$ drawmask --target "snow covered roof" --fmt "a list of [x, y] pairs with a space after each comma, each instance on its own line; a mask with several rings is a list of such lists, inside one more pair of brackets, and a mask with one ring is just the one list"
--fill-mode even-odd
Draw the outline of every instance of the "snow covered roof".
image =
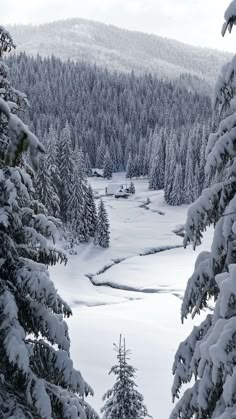
[[106, 193], [109, 194], [114, 194], [120, 189], [124, 187], [123, 184], [115, 183], [108, 183], [106, 187]]

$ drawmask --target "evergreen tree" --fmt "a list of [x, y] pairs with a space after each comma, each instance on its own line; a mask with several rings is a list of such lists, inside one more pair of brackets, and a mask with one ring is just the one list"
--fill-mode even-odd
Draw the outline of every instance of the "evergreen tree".
[[145, 148], [144, 166], [144, 176], [148, 176], [148, 175], [150, 171], [150, 157], [149, 142], [147, 142]]
[[194, 183], [194, 165], [193, 144], [193, 139], [191, 136], [190, 142], [189, 140], [187, 155], [185, 172], [184, 193], [184, 201], [186, 204], [190, 204], [194, 201], [195, 197], [193, 185]]
[[73, 174], [74, 165], [72, 144], [71, 137], [71, 132], [70, 127], [67, 121], [66, 124], [61, 134], [60, 139], [60, 146], [58, 151], [60, 152], [59, 161], [59, 172], [61, 181], [60, 188], [61, 215], [62, 220], [66, 223], [70, 220], [70, 216], [68, 212], [69, 211], [68, 207], [68, 203], [71, 202], [71, 198], [75, 193], [75, 191], [72, 192], [72, 187], [73, 183], [72, 178], [74, 181]]
[[140, 176], [144, 176], [145, 174], [145, 153], [146, 143], [145, 139], [141, 137], [139, 143], [138, 159], [139, 175]]
[[120, 336], [119, 346], [114, 344], [115, 351], [117, 354], [118, 363], [111, 368], [110, 374], [114, 374], [116, 377], [116, 381], [112, 389], [107, 391], [103, 397], [103, 400], [106, 401], [104, 406], [102, 409], [103, 419], [141, 419], [149, 417], [146, 406], [145, 407], [143, 397], [136, 389], [137, 386], [134, 380], [137, 370], [128, 363], [131, 352], [130, 350], [126, 349], [125, 338], [122, 344], [122, 337]]
[[97, 212], [94, 197], [93, 191], [91, 186], [90, 184], [87, 190], [87, 197], [86, 201], [87, 209], [87, 222], [89, 234], [90, 237], [94, 237], [95, 235], [96, 228], [97, 224]]
[[44, 205], [47, 209], [50, 215], [56, 216], [58, 217], [60, 213], [60, 202], [50, 171], [51, 166], [49, 166], [48, 157], [46, 154], [40, 158], [39, 166], [37, 173], [35, 177], [35, 186], [37, 197]]
[[[236, 293], [235, 287], [236, 269], [236, 255], [235, 251], [236, 229], [236, 184], [235, 161], [236, 128], [235, 97], [235, 58], [223, 70], [216, 87], [215, 97], [221, 111], [227, 110], [227, 115], [220, 124], [216, 133], [210, 135], [207, 148], [206, 175], [214, 176], [215, 172], [224, 173], [222, 181], [203, 191], [201, 196], [189, 209], [186, 227], [185, 246], [191, 241], [195, 247], [201, 242], [202, 236], [207, 226], [211, 225], [215, 227], [212, 245], [210, 252], [202, 252], [197, 259], [194, 272], [188, 282], [181, 309], [182, 321], [191, 313], [192, 317], [208, 307], [208, 300], [215, 301], [212, 312], [208, 313], [200, 325], [194, 328], [186, 340], [180, 344], [175, 357], [173, 372], [175, 376], [172, 391], [173, 398], [179, 398], [182, 384], [189, 386], [176, 405], [170, 417], [172, 419], [212, 418], [225, 419], [233, 418], [236, 414], [235, 359], [236, 335], [236, 313], [235, 309]], [[224, 34], [227, 28], [231, 30], [236, 21], [236, 4], [235, 0], [230, 5], [225, 14], [225, 22], [222, 33]]]
[[200, 173], [198, 163], [196, 163], [195, 168], [194, 179], [193, 188], [194, 196], [194, 200], [198, 200], [197, 199], [200, 195], [201, 194], [200, 191], [201, 184], [200, 183]]
[[162, 189], [164, 188], [165, 174], [165, 134], [164, 129], [161, 129], [159, 133], [159, 139], [157, 148], [156, 153], [158, 155], [159, 159], [159, 164], [158, 183], [159, 181], [158, 189]]
[[168, 202], [170, 205], [177, 206], [182, 204], [183, 202], [183, 182], [182, 167], [180, 162], [178, 162], [176, 166], [174, 178], [174, 181], [172, 190], [170, 194], [169, 202]]
[[[119, 168], [119, 164], [117, 156], [117, 142], [113, 141], [115, 140], [111, 138], [110, 140], [109, 147], [109, 148], [107, 147], [106, 153], [108, 150], [108, 152], [110, 156], [112, 172], [117, 172]], [[105, 158], [104, 160], [104, 167], [105, 165]]]
[[86, 186], [84, 190], [84, 203], [83, 208], [82, 217], [80, 221], [80, 229], [79, 238], [80, 242], [87, 242], [89, 241], [90, 233], [90, 227], [92, 227], [93, 226], [89, 225], [90, 221], [90, 208], [88, 204], [88, 187]]
[[53, 194], [55, 198], [55, 202], [51, 206], [52, 210], [52, 214], [56, 217], [60, 217], [61, 212], [59, 190], [60, 192], [60, 188], [61, 182], [60, 184], [59, 168], [57, 164], [57, 151], [58, 137], [55, 129], [51, 126], [49, 129], [46, 146], [47, 158], [48, 170], [53, 190]]
[[68, 204], [67, 210], [68, 214], [67, 218], [69, 227], [75, 237], [80, 241], [84, 241], [83, 233], [83, 229], [82, 225], [84, 221], [83, 217], [84, 213], [85, 202], [84, 191], [82, 183], [79, 177], [79, 170], [76, 164], [73, 171], [72, 181], [71, 194]]
[[159, 157], [156, 155], [153, 159], [152, 161], [151, 168], [149, 175], [149, 189], [152, 190], [158, 190], [160, 185], [158, 175], [159, 177]]
[[173, 133], [168, 142], [166, 155], [165, 174], [164, 195], [166, 202], [171, 204], [171, 202], [173, 198], [173, 194], [172, 193], [172, 198], [171, 200], [171, 195], [175, 178], [175, 171], [177, 163], [178, 152], [177, 151], [177, 137], [175, 133]]
[[104, 136], [102, 136], [99, 146], [97, 150], [96, 163], [96, 167], [102, 169], [104, 166], [104, 159], [106, 151], [106, 147], [105, 140]]
[[132, 157], [130, 153], [128, 160], [126, 170], [126, 178], [128, 178], [132, 179], [134, 176], [135, 169], [134, 168], [134, 162]]
[[135, 192], [135, 187], [133, 181], [131, 181], [129, 188], [129, 190], [131, 194], [135, 194], [136, 190]]
[[204, 125], [203, 128], [202, 133], [202, 137], [200, 153], [199, 173], [199, 193], [200, 195], [204, 188], [208, 186], [207, 183], [207, 179], [205, 179], [205, 172], [206, 158], [205, 154], [206, 154], [207, 141], [209, 134], [206, 125]]
[[[65, 261], [65, 256], [49, 245], [48, 239], [54, 239], [56, 228], [52, 218], [47, 218], [44, 205], [32, 199], [33, 190], [31, 177], [25, 169], [29, 170], [25, 163], [23, 153], [28, 150], [31, 163], [36, 171], [38, 162], [38, 155], [46, 151], [36, 137], [11, 109], [19, 110], [20, 97], [14, 104], [13, 100], [18, 94], [10, 85], [9, 81], [3, 77], [0, 81], [0, 133], [1, 155], [4, 159], [0, 160], [0, 235], [1, 239], [0, 254], [0, 365], [0, 419], [17, 418], [22, 419], [39, 418], [71, 419], [72, 415], [81, 419], [85, 417], [99, 418], [83, 399], [85, 395], [91, 393], [91, 389], [83, 379], [79, 371], [74, 370], [70, 354], [70, 341], [67, 326], [63, 318], [71, 316], [71, 309], [59, 296], [49, 276], [48, 265], [52, 265], [59, 261]], [[6, 52], [12, 50], [13, 44], [10, 34], [0, 27], [0, 58]], [[6, 66], [0, 60], [0, 74], [7, 75]]]
[[[179, 148], [180, 152], [180, 161], [182, 166], [183, 178], [183, 183], [185, 180], [185, 175], [186, 163], [186, 159], [188, 147], [189, 138], [186, 138], [186, 130], [182, 128], [180, 134], [180, 144]], [[205, 165], [204, 166], [205, 168]]]
[[116, 143], [117, 155], [118, 171], [120, 172], [124, 171], [124, 159], [122, 147], [120, 142], [117, 139]]
[[89, 240], [89, 236], [88, 217], [89, 219], [87, 202], [88, 198], [87, 193], [88, 193], [88, 189], [85, 171], [86, 171], [84, 161], [83, 153], [80, 149], [76, 154], [74, 163], [72, 180], [71, 187], [71, 195], [69, 199], [67, 211], [67, 219], [71, 230], [77, 239], [81, 242], [86, 242]]
[[136, 154], [135, 159], [134, 157], [133, 168], [133, 176], [138, 178], [141, 174], [140, 167], [140, 160], [139, 155]]
[[[57, 202], [58, 200], [60, 201], [59, 196], [60, 180], [59, 172], [59, 168], [57, 160], [57, 152], [58, 138], [56, 130], [54, 129], [52, 125], [51, 125], [48, 133], [46, 136], [46, 142], [45, 147], [46, 145], [47, 159], [48, 169], [54, 191], [54, 195], [58, 197]], [[59, 201], [59, 208], [55, 208], [53, 214], [54, 216], [58, 217], [60, 213], [60, 203]]]
[[100, 245], [100, 246], [105, 248], [109, 247], [110, 239], [110, 234], [109, 223], [107, 213], [104, 204], [102, 200], [100, 200], [100, 202], [98, 210], [97, 224], [95, 234], [94, 243]]
[[164, 187], [165, 173], [165, 152], [164, 133], [162, 129], [158, 135], [157, 130], [155, 130], [153, 137], [153, 142], [155, 145], [154, 157], [151, 164], [149, 176], [149, 188], [155, 190], [163, 189]]
[[110, 154], [108, 149], [107, 149], [104, 160], [103, 175], [104, 178], [110, 179], [112, 178], [112, 174], [113, 166]]
[[88, 154], [86, 151], [85, 156], [85, 162], [86, 174], [87, 176], [91, 176], [92, 174], [92, 165]]

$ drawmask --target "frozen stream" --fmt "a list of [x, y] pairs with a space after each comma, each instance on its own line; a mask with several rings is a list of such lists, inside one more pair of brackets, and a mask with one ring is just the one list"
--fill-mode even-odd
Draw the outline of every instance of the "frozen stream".
[[[175, 351], [180, 341], [184, 339], [192, 328], [193, 324], [191, 320], [181, 326], [180, 319], [180, 313], [181, 299], [187, 278], [191, 274], [195, 255], [189, 250], [179, 248], [143, 257], [139, 256], [131, 258], [113, 266], [93, 279], [105, 284], [110, 282], [126, 289], [124, 290], [98, 286], [100, 290], [110, 296], [122, 299], [118, 305], [112, 303], [102, 306], [75, 308], [73, 318], [69, 321], [72, 339], [72, 356], [78, 363], [87, 380], [92, 384], [95, 391], [95, 398], [91, 401], [96, 408], [100, 409], [102, 395], [114, 381], [107, 374], [114, 361], [114, 356], [112, 350], [112, 343], [116, 342], [120, 333], [125, 336], [128, 344], [132, 349], [132, 362], [138, 369], [137, 381], [148, 405], [150, 412], [155, 419], [167, 419], [172, 406], [170, 391], [172, 383], [171, 369]], [[128, 287], [133, 291], [127, 291]], [[146, 291], [151, 289], [153, 293]]]
[[[73, 307], [73, 317], [68, 320], [72, 344], [71, 353], [74, 361], [94, 390], [95, 396], [90, 402], [99, 411], [102, 404], [102, 395], [113, 383], [113, 378], [108, 373], [115, 360], [112, 348], [113, 342], [117, 342], [121, 332], [126, 338], [127, 344], [132, 350], [132, 364], [138, 368], [137, 382], [150, 412], [154, 419], [168, 419], [171, 408], [172, 363], [177, 346], [187, 335], [194, 325], [191, 319], [181, 326], [180, 317], [181, 299], [183, 295], [187, 280], [193, 271], [195, 259], [199, 251], [209, 249], [209, 234], [203, 245], [196, 253], [190, 247], [185, 250], [182, 246], [182, 239], [173, 233], [177, 226], [185, 224], [187, 207], [169, 207], [164, 203], [162, 191], [148, 192], [146, 180], [135, 181], [136, 195], [130, 199], [122, 201], [111, 198], [104, 199], [109, 215], [111, 226], [111, 247], [105, 250], [95, 246], [91, 243], [79, 246], [78, 254], [70, 257], [66, 267], [56, 266], [51, 271], [52, 277], [61, 295]], [[106, 181], [95, 178], [93, 185], [100, 193], [104, 190]], [[143, 205], [148, 196], [151, 201], [148, 211]], [[121, 182], [126, 180], [120, 178]]]

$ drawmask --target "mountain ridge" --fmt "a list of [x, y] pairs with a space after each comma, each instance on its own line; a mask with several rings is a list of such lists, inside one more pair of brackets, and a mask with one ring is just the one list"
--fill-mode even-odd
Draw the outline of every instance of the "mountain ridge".
[[185, 73], [199, 78], [211, 84], [215, 82], [221, 66], [231, 58], [232, 54], [208, 48], [192, 46], [175, 40], [162, 37], [153, 34], [124, 29], [91, 20], [79, 18], [73, 18], [37, 25], [16, 25], [8, 27], [13, 36], [18, 51], [24, 51], [32, 56], [38, 54], [44, 57], [54, 55], [64, 60], [71, 59], [77, 61], [83, 61], [103, 67], [113, 71], [144, 73], [148, 72], [158, 74], [161, 78], [170, 79], [176, 78]]

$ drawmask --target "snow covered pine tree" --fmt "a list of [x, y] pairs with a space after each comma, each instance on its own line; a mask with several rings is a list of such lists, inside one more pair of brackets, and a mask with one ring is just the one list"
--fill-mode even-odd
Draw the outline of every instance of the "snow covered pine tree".
[[129, 190], [129, 191], [131, 194], [135, 194], [136, 190], [135, 191], [135, 186], [132, 180], [130, 183]]
[[[64, 260], [64, 256], [48, 243], [47, 237], [53, 240], [56, 228], [52, 218], [46, 218], [44, 205], [32, 200], [32, 182], [22, 155], [28, 149], [33, 167], [37, 167], [37, 155], [45, 150], [37, 139], [15, 113], [20, 108], [24, 96], [12, 88], [8, 79], [8, 70], [4, 63], [0, 60], [0, 149], [1, 153], [0, 166], [0, 363], [0, 419], [12, 418], [17, 419], [48, 419], [97, 418], [96, 414], [84, 400], [84, 396], [92, 391], [79, 372], [75, 370], [69, 353], [70, 343], [67, 325], [63, 318], [71, 315], [71, 309], [58, 295], [50, 278], [47, 266]], [[10, 34], [0, 26], [0, 57], [14, 47]]]
[[101, 198], [98, 210], [97, 222], [95, 234], [94, 243], [100, 245], [100, 246], [105, 248], [109, 247], [110, 238], [109, 223], [107, 213], [103, 202]]
[[68, 121], [62, 131], [60, 137], [58, 151], [59, 155], [58, 158], [59, 164], [60, 184], [59, 193], [60, 191], [61, 215], [61, 219], [65, 224], [71, 221], [70, 212], [70, 208], [68, 208], [68, 204], [71, 200], [71, 196], [73, 193], [72, 189], [74, 173], [73, 174], [74, 164], [74, 157], [71, 136], [71, 130]]
[[89, 185], [87, 190], [86, 207], [87, 219], [89, 234], [90, 237], [94, 237], [95, 235], [96, 228], [97, 224], [97, 213], [94, 196], [93, 191], [91, 185]]
[[44, 154], [40, 159], [39, 165], [35, 179], [34, 183], [37, 197], [44, 205], [48, 211], [50, 215], [57, 216], [57, 218], [60, 214], [60, 202], [57, 189], [52, 174], [52, 167], [49, 161], [49, 155]]
[[111, 179], [112, 177], [113, 166], [110, 154], [108, 149], [107, 149], [104, 160], [103, 175], [104, 178]]
[[112, 367], [109, 374], [114, 374], [116, 377], [116, 382], [111, 390], [108, 390], [103, 397], [103, 400], [106, 401], [104, 406], [101, 410], [103, 414], [103, 419], [142, 419], [147, 417], [152, 418], [148, 414], [146, 406], [143, 404], [144, 398], [136, 389], [137, 386], [134, 381], [135, 374], [137, 370], [132, 366], [128, 364], [129, 358], [131, 351], [126, 349], [125, 338], [122, 344], [122, 337], [120, 336], [119, 345], [114, 344], [114, 349], [117, 354], [118, 364]]
[[[211, 252], [203, 252], [198, 256], [195, 266], [195, 270], [188, 283], [182, 306], [182, 320], [190, 314], [194, 317], [201, 310], [207, 308], [208, 300], [213, 298], [216, 302], [212, 313], [207, 314], [206, 318], [199, 326], [194, 328], [189, 337], [181, 343], [175, 357], [173, 369], [175, 376], [172, 390], [173, 398], [178, 398], [182, 384], [190, 383], [193, 378], [195, 381], [192, 387], [186, 390], [169, 418], [174, 419], [178, 418], [185, 419], [198, 418], [231, 419], [236, 418], [236, 286], [236, 175], [236, 131], [235, 90], [236, 58], [224, 67], [216, 87], [215, 102], [220, 106], [221, 110], [228, 108], [228, 116], [220, 123], [218, 131], [209, 137], [207, 152], [206, 175], [212, 176], [217, 172], [221, 172], [223, 181], [203, 191], [201, 197], [189, 208], [186, 230], [185, 245], [192, 240], [194, 246], [199, 244], [206, 226], [213, 224], [215, 229]], [[227, 28], [231, 30], [236, 21], [236, 0], [229, 5], [225, 13], [225, 22], [222, 32], [223, 36]]]
[[134, 162], [131, 154], [129, 154], [129, 156], [126, 169], [126, 178], [128, 178], [132, 179], [133, 176], [134, 178]]

